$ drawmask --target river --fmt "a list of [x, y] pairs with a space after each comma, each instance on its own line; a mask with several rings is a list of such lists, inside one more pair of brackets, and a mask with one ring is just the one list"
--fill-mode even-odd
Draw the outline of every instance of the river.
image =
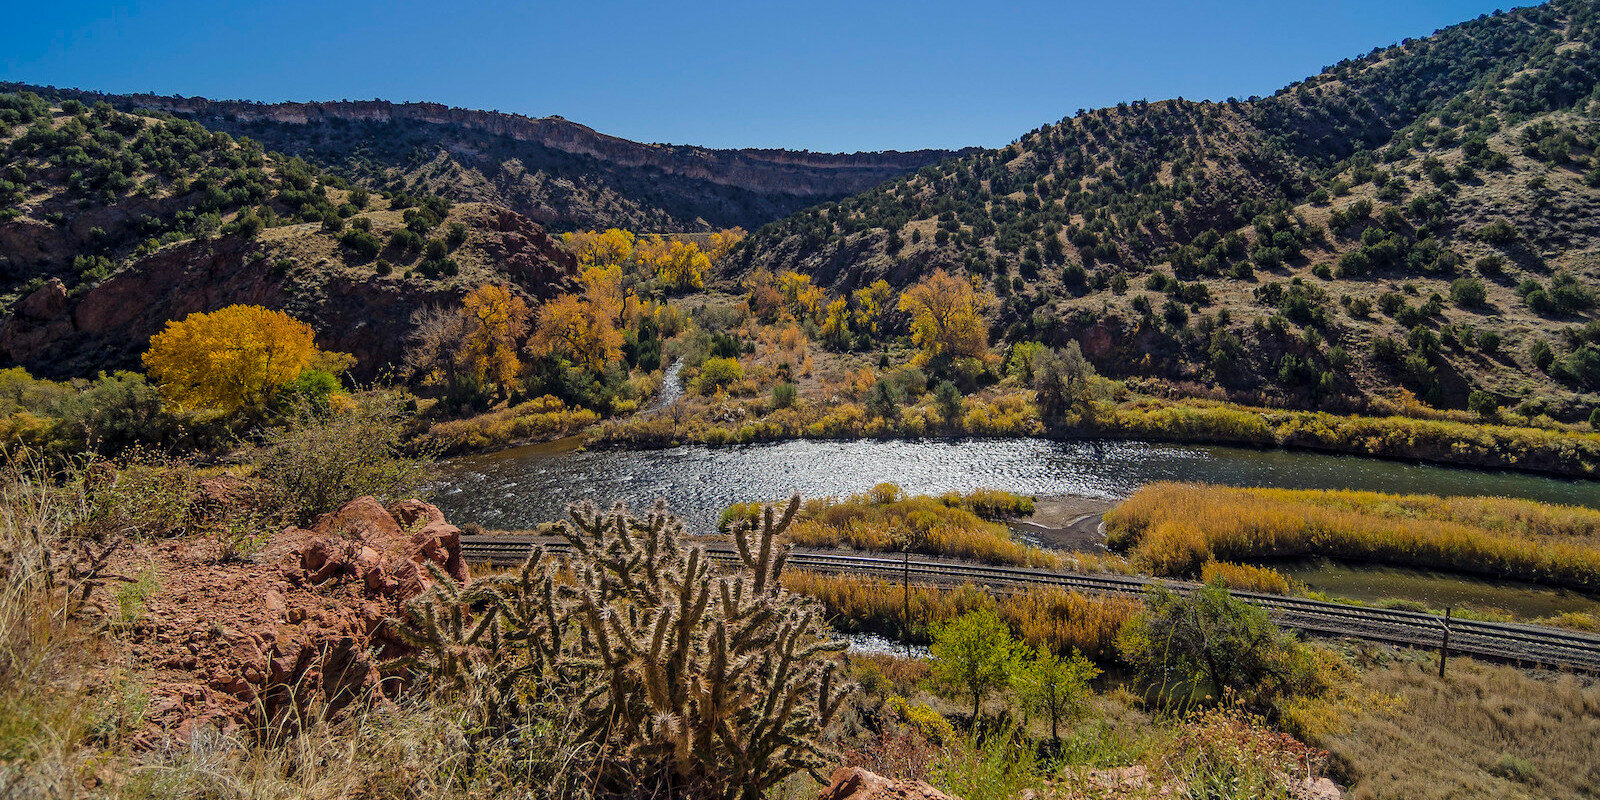
[[881, 482], [894, 482], [913, 494], [993, 487], [1036, 496], [1075, 495], [1116, 500], [1151, 482], [1169, 480], [1296, 488], [1337, 488], [1446, 495], [1495, 495], [1600, 507], [1600, 483], [1504, 471], [1488, 471], [1294, 451], [1116, 441], [1062, 442], [1039, 439], [971, 439], [967, 440], [799, 441], [729, 447], [688, 446], [654, 450], [576, 450], [572, 442], [543, 444], [450, 460], [433, 499], [452, 520], [508, 530], [562, 518], [568, 502], [585, 498], [608, 504], [620, 500], [637, 509], [662, 496], [692, 530], [710, 530], [722, 509], [737, 501], [780, 499], [795, 491], [806, 497], [860, 493]]

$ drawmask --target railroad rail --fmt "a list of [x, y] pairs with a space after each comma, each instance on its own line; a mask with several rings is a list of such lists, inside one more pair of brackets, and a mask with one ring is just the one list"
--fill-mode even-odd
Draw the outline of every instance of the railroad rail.
[[[1448, 651], [1519, 664], [1600, 673], [1600, 636], [1545, 626], [1475, 621], [1410, 611], [1368, 607], [1236, 590], [1233, 595], [1264, 609], [1281, 625], [1316, 635], [1342, 637], [1394, 645], [1439, 648], [1448, 628]], [[1047, 586], [1096, 595], [1140, 597], [1159, 585], [1180, 593], [1194, 590], [1200, 584], [1142, 577], [1080, 573], [899, 557], [870, 556], [815, 550], [796, 550], [789, 554], [790, 567], [818, 572], [854, 574], [897, 581], [908, 579], [920, 585], [974, 584], [1000, 590]], [[514, 564], [523, 561], [537, 544], [554, 553], [570, 549], [564, 541], [534, 536], [463, 536], [463, 554], [469, 561]], [[737, 564], [737, 555], [727, 544], [702, 545], [712, 560]]]

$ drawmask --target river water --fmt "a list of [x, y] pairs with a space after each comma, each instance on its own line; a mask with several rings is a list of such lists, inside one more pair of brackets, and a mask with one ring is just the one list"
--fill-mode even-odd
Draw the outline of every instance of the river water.
[[710, 530], [722, 509], [735, 502], [780, 499], [795, 491], [806, 497], [858, 494], [885, 480], [919, 495], [992, 487], [1036, 496], [1074, 495], [1116, 500], [1155, 480], [1200, 481], [1230, 485], [1299, 488], [1336, 488], [1447, 495], [1495, 495], [1600, 507], [1600, 483], [1502, 471], [1485, 471], [1303, 452], [1117, 441], [1061, 442], [1038, 439], [973, 439], [969, 440], [801, 441], [729, 447], [687, 446], [656, 450], [576, 450], [572, 442], [549, 443], [451, 460], [433, 498], [452, 520], [514, 530], [565, 517], [567, 503], [586, 498], [606, 505], [619, 500], [640, 509], [662, 496], [691, 530]]

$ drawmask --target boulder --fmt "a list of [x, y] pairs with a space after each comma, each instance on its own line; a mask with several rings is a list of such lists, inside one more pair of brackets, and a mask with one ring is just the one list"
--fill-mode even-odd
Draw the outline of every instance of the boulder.
[[819, 800], [955, 800], [923, 781], [891, 779], [857, 767], [841, 767], [832, 774], [829, 784], [819, 795]]

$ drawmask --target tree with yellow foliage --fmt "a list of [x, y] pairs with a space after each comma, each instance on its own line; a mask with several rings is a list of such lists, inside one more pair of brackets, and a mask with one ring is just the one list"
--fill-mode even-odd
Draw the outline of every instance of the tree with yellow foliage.
[[812, 285], [811, 277], [794, 271], [787, 271], [778, 276], [779, 287], [785, 301], [797, 318], [809, 318], [816, 322], [822, 318], [826, 293], [821, 287]]
[[714, 232], [711, 236], [708, 255], [713, 264], [720, 264], [736, 245], [745, 238], [746, 232], [743, 228], [738, 226]]
[[518, 355], [520, 339], [527, 333], [530, 311], [525, 301], [506, 286], [487, 284], [468, 294], [462, 302], [470, 327], [463, 345], [462, 361], [469, 374], [480, 386], [497, 388], [508, 396], [523, 367]]
[[898, 305], [899, 310], [910, 315], [913, 341], [922, 349], [917, 358], [923, 364], [936, 360], [970, 357], [983, 359], [987, 354], [987, 323], [983, 315], [989, 300], [988, 295], [975, 291], [970, 282], [940, 269], [902, 292]]
[[855, 290], [852, 295], [855, 308], [855, 327], [857, 331], [875, 339], [883, 333], [886, 313], [892, 308], [893, 289], [884, 279], [878, 279], [868, 286]]
[[541, 309], [540, 316], [529, 348], [537, 355], [555, 355], [566, 358], [575, 365], [584, 367], [596, 373], [602, 372], [607, 365], [620, 359], [623, 337], [605, 311], [576, 295], [565, 295], [547, 302]]
[[149, 350], [143, 355], [143, 363], [169, 400], [182, 406], [212, 408], [229, 412], [262, 406], [275, 391], [289, 385], [311, 368], [342, 373], [354, 360], [345, 354], [325, 353], [316, 347], [311, 327], [285, 313], [251, 305], [234, 305], [209, 313], [193, 313], [181, 321], [169, 321], [164, 330], [151, 338]]
[[849, 347], [853, 335], [850, 326], [851, 317], [848, 301], [842, 297], [838, 297], [829, 304], [825, 320], [822, 324], [820, 332], [824, 342], [835, 349], [842, 350]]
[[655, 262], [658, 279], [671, 289], [679, 291], [704, 288], [704, 274], [711, 268], [711, 260], [695, 243], [672, 239], [664, 254], [658, 256]]
[[577, 257], [582, 267], [601, 266], [618, 266], [631, 262], [635, 257], [636, 237], [632, 232], [615, 228], [602, 231], [575, 231], [562, 234], [562, 240], [567, 250]]

